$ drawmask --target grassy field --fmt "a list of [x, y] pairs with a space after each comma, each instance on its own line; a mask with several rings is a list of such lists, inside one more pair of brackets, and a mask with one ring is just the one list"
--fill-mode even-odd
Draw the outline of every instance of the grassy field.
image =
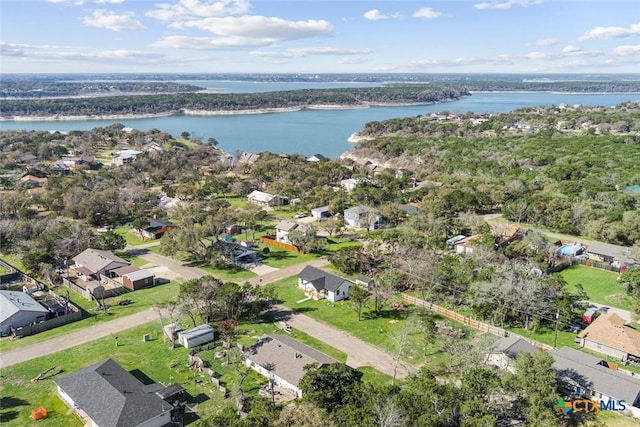
[[[370, 306], [364, 309], [362, 315], [362, 320], [358, 321], [357, 314], [351, 307], [348, 301], [340, 301], [335, 303], [325, 300], [305, 300], [304, 292], [297, 287], [297, 277], [295, 276], [267, 285], [274, 289], [276, 297], [282, 304], [308, 316], [354, 335], [364, 341], [382, 349], [393, 355], [397, 353], [397, 338], [406, 324], [411, 314], [418, 314], [417, 307], [409, 306], [402, 310], [384, 310], [381, 316], [377, 317], [372, 315]], [[415, 365], [423, 364], [437, 370], [445, 366], [449, 358], [443, 350], [443, 340], [439, 340], [428, 348], [425, 354], [421, 333], [413, 326], [409, 331], [407, 338], [407, 343], [402, 357], [405, 361]], [[467, 339], [472, 339], [477, 331], [468, 329], [461, 325], [447, 319], [436, 317], [437, 321], [450, 323], [453, 327], [460, 327], [465, 330]]]
[[265, 245], [260, 245], [269, 248], [270, 250], [266, 257], [262, 261], [262, 263], [274, 268], [281, 268], [308, 261], [319, 257], [315, 254], [301, 254]]
[[[18, 339], [5, 338], [0, 341], [0, 353], [22, 347], [54, 337], [95, 324], [112, 320], [154, 307], [159, 304], [177, 299], [179, 290], [179, 280], [168, 283], [127, 293], [104, 300], [109, 307], [108, 311], [97, 311], [95, 302], [88, 300], [72, 290], [61, 287], [55, 291], [62, 296], [69, 296], [71, 302], [83, 311], [83, 319], [38, 334]], [[124, 299], [132, 300], [132, 304], [121, 306], [117, 303]]]
[[632, 305], [631, 297], [627, 295], [625, 291], [617, 280], [618, 274], [604, 270], [579, 265], [575, 265], [564, 270], [560, 273], [570, 286], [574, 288], [577, 284], [581, 284], [589, 299], [597, 303], [621, 309], [630, 310]]
[[11, 265], [17, 269], [23, 272], [26, 272], [24, 265], [19, 257], [13, 254], [4, 254], [0, 256], [0, 259]]
[[138, 234], [133, 232], [130, 226], [126, 225], [125, 226], [121, 226], [114, 229], [114, 233], [120, 235], [124, 237], [128, 245], [132, 246], [136, 246], [154, 242], [156, 240], [148, 239], [143, 240]]

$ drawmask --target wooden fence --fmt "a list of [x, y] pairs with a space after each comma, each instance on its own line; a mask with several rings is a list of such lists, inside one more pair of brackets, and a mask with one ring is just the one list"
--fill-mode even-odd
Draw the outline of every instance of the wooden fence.
[[484, 332], [503, 337], [515, 335], [530, 343], [536, 347], [546, 350], [554, 350], [552, 346], [533, 340], [498, 327], [468, 317], [430, 302], [422, 300], [405, 293], [402, 293], [402, 299], [407, 303], [422, 307], [472, 328]]
[[287, 243], [277, 241], [264, 236], [259, 238], [260, 242], [270, 246], [272, 246], [290, 251], [298, 253], [305, 253], [299, 249], [295, 246]]

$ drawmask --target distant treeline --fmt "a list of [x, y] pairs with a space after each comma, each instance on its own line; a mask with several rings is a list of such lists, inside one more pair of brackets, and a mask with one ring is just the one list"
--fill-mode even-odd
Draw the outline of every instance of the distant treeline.
[[191, 92], [200, 91], [204, 89], [197, 86], [173, 82], [133, 81], [87, 81], [75, 82], [53, 81], [23, 80], [2, 80], [0, 84], [0, 98], [57, 98], [87, 96], [96, 96], [130, 94], [149, 94]]
[[167, 114], [177, 114], [187, 110], [216, 111], [236, 111], [256, 109], [285, 108], [302, 108], [317, 105], [355, 106], [382, 103], [405, 103], [426, 104], [448, 100], [453, 100], [470, 94], [467, 88], [425, 84], [397, 85], [374, 88], [315, 89], [261, 93], [226, 94], [186, 93], [85, 98], [10, 100], [4, 100], [0, 105], [0, 115], [5, 118], [17, 116], [71, 116]]

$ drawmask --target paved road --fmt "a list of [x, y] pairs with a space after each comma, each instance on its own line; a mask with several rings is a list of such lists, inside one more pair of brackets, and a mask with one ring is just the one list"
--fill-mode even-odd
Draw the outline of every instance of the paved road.
[[589, 301], [589, 308], [595, 308], [606, 307], [606, 311], [603, 310], [603, 312], [609, 313], [613, 312], [630, 323], [635, 323], [638, 321], [633, 320], [632, 313], [629, 311], [597, 303]]
[[137, 313], [114, 320], [97, 324], [60, 336], [53, 338], [18, 349], [13, 350], [0, 354], [0, 368], [3, 368], [42, 356], [54, 353], [105, 337], [112, 335], [116, 336], [118, 332], [126, 330], [144, 323], [159, 320], [157, 309], [149, 309]]
[[150, 252], [144, 248], [135, 247], [128, 250], [127, 252], [145, 260], [155, 265], [166, 267], [174, 273], [188, 280], [197, 278], [210, 274], [203, 270], [195, 267], [187, 266], [180, 262], [168, 257], [151, 252]]

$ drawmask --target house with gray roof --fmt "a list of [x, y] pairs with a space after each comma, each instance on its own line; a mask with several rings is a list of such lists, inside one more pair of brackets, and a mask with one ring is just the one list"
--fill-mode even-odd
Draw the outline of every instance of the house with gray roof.
[[513, 335], [499, 338], [490, 345], [485, 352], [485, 362], [487, 365], [494, 366], [502, 370], [514, 371], [513, 362], [519, 354], [525, 352], [533, 354], [540, 350], [524, 339], [516, 335]]
[[103, 427], [160, 427], [170, 423], [173, 406], [162, 399], [157, 393], [157, 388], [165, 389], [165, 387], [148, 387], [110, 358], [103, 361], [55, 380], [59, 397], [82, 419], [89, 425]]
[[88, 248], [84, 251], [72, 259], [76, 263], [73, 267], [80, 275], [87, 276], [94, 276], [98, 278], [102, 275], [109, 277], [111, 277], [111, 271], [125, 266], [130, 266], [129, 262], [115, 255], [110, 251], [101, 250]]
[[618, 401], [623, 399], [626, 403], [627, 409], [635, 418], [640, 418], [640, 379], [630, 373], [624, 373], [617, 370], [617, 366], [613, 366], [600, 358], [584, 352], [567, 347], [563, 347], [550, 352], [554, 360], [553, 366], [558, 372], [559, 378], [569, 391], [583, 397], [606, 402], [610, 400]]
[[304, 290], [305, 294], [316, 300], [322, 299], [326, 299], [333, 302], [348, 298], [349, 290], [353, 284], [351, 281], [324, 271], [315, 267], [307, 265], [298, 275], [298, 287]]
[[283, 220], [275, 226], [276, 232], [276, 241], [286, 243], [290, 243], [289, 236], [288, 238], [290, 232], [298, 228], [300, 226], [295, 222]]
[[9, 335], [13, 329], [17, 329], [28, 325], [46, 320], [47, 316], [50, 312], [43, 306], [26, 293], [22, 292], [6, 290], [0, 290], [0, 335], [3, 336]]
[[384, 219], [379, 210], [370, 206], [358, 205], [360, 206], [355, 206], [348, 209], [344, 210], [344, 220], [346, 226], [358, 229], [367, 229], [374, 230], [379, 228], [384, 223]]
[[245, 364], [270, 380], [270, 382], [293, 391], [301, 398], [302, 393], [299, 387], [299, 382], [303, 377], [305, 373], [304, 367], [311, 364], [315, 364], [319, 367], [338, 362], [334, 359], [286, 335], [269, 334], [262, 337], [244, 353]]

